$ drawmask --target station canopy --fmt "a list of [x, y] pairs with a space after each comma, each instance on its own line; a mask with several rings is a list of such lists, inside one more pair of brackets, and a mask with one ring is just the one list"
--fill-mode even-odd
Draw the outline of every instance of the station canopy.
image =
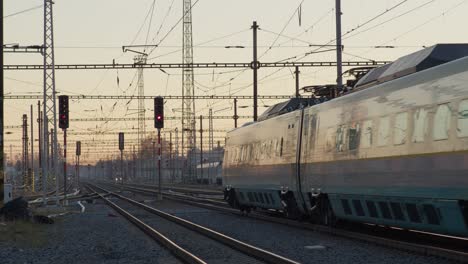
[[364, 88], [392, 80], [411, 74], [430, 68], [468, 56], [468, 44], [437, 44], [435, 45], [402, 57], [391, 63], [374, 69], [368, 73], [357, 82], [354, 88]]

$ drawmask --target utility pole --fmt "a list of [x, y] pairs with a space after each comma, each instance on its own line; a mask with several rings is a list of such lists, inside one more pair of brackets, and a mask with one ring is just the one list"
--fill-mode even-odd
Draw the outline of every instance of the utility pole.
[[253, 70], [253, 109], [254, 107], [253, 114], [253, 121], [256, 122], [258, 117], [258, 102], [257, 104], [258, 96], [258, 85], [257, 78], [258, 80], [257, 72], [259, 67], [259, 63], [257, 59], [257, 32], [258, 26], [256, 21], [254, 21], [252, 26], [253, 32], [253, 59], [252, 66], [251, 66]]
[[34, 125], [33, 112], [33, 106], [31, 103], [30, 108], [30, 113], [31, 131], [31, 173], [31, 187], [33, 192], [35, 192], [35, 178], [34, 159], [34, 129], [33, 123]]
[[203, 124], [203, 117], [204, 116], [200, 115], [200, 180], [202, 181], [200, 181], [203, 185]]
[[[176, 157], [174, 169], [176, 174], [179, 175], [179, 160], [180, 162], [179, 155], [179, 138], [178, 129], [176, 126], [175, 131], [175, 157]], [[181, 175], [181, 181], [184, 182], [183, 175]]]
[[234, 117], [233, 115], [234, 122], [234, 126], [236, 129], [238, 125], [238, 121], [237, 106], [237, 98], [234, 98]]
[[25, 189], [29, 187], [29, 177], [28, 173], [29, 169], [29, 163], [28, 152], [29, 154], [28, 145], [28, 132], [27, 115], [25, 114], [24, 113], [22, 118], [23, 124], [22, 123], [23, 132], [22, 142], [23, 148], [22, 152], [23, 178], [23, 184]]
[[210, 163], [210, 159], [212, 156], [213, 147], [214, 143], [214, 139], [213, 118], [213, 112], [211, 107], [209, 110], [209, 145], [207, 161], [208, 166], [207, 167], [207, 183], [211, 182], [210, 181], [210, 172], [211, 168]]
[[295, 84], [296, 82], [295, 89], [295, 96], [296, 98], [300, 98], [299, 87], [299, 72], [300, 74], [299, 68], [297, 65], [295, 68]]
[[41, 104], [39, 100], [38, 102], [38, 120], [37, 118], [38, 126], [38, 148], [39, 146], [38, 152], [39, 180], [40, 185], [41, 183], [41, 187], [43, 202], [44, 207], [46, 203], [47, 181], [43, 171], [43, 136], [42, 111], [40, 111]]
[[336, 13], [336, 41], [337, 63], [337, 88], [334, 95], [336, 97], [343, 86], [342, 79], [342, 49], [341, 28], [341, 0], [336, 0], [336, 5], [335, 9]]
[[[54, 157], [55, 148], [53, 147], [54, 145], [54, 129], [51, 129], [50, 134], [50, 138], [51, 142], [50, 147], [50, 156], [48, 157]], [[54, 159], [50, 158], [50, 166], [51, 170], [55, 168], [55, 166]], [[56, 178], [58, 178], [57, 176]], [[58, 192], [58, 189], [57, 190]]]
[[174, 183], [174, 163], [172, 149], [173, 145], [172, 140], [172, 131], [170, 131], [169, 134], [170, 135], [169, 139], [169, 157], [170, 161], [169, 162], [170, 166], [169, 170], [170, 169], [171, 178], [171, 182]]
[[1, 58], [1, 74], [0, 97], [0, 201], [2, 201], [0, 205], [2, 205], [4, 200], [4, 173], [5, 169], [4, 168], [5, 164], [4, 153], [4, 71], [4, 54], [3, 50], [4, 40], [3, 36], [4, 34], [4, 20], [3, 15], [4, 5], [4, 1], [2, 1], [1, 16], [1, 28], [2, 26], [1, 35], [1, 50], [0, 54]]

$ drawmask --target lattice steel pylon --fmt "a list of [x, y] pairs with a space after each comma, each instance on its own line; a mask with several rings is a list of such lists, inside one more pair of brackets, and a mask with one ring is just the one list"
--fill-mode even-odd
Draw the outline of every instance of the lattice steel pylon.
[[196, 179], [195, 160], [196, 133], [195, 126], [195, 100], [193, 99], [194, 93], [194, 82], [193, 59], [193, 49], [192, 26], [192, 9], [191, 0], [183, 0], [183, 42], [182, 49], [183, 47], [182, 61], [184, 64], [189, 65], [187, 68], [183, 68], [182, 81], [182, 96], [183, 94], [182, 104], [182, 154], [186, 154], [187, 163], [184, 172], [184, 180], [188, 180], [192, 181]]
[[[143, 68], [137, 68], [137, 75], [138, 97], [139, 95], [138, 104], [138, 134], [138, 151], [139, 157], [138, 159], [137, 170], [136, 170], [140, 177], [142, 176], [143, 154], [143, 142], [145, 138], [146, 131], [145, 122], [145, 117], [146, 109], [145, 111], [144, 89], [144, 79]], [[147, 56], [146, 54], [140, 54], [134, 57], [134, 64], [146, 64]]]
[[[57, 190], [59, 183], [57, 165], [52, 168], [49, 167], [49, 159], [53, 159], [53, 164], [57, 164], [57, 155], [58, 151], [57, 146], [57, 133], [56, 110], [55, 69], [54, 46], [53, 23], [53, 0], [44, 0], [44, 20], [43, 67], [44, 65], [43, 74], [43, 115], [44, 119], [43, 132], [43, 141], [44, 143], [42, 165], [43, 171], [43, 191], [46, 191], [46, 178], [50, 179], [55, 176], [56, 186]], [[49, 125], [52, 127], [54, 132], [53, 137], [53, 153], [50, 158], [47, 150], [49, 145], [48, 136]]]

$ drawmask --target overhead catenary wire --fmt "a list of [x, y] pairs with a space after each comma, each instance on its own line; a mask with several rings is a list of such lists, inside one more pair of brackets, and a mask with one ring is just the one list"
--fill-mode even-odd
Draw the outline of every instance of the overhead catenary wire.
[[9, 18], [17, 15], [24, 14], [24, 13], [32, 11], [43, 7], [43, 5], [40, 5], [36, 6], [23, 10], [3, 16], [3, 19]]

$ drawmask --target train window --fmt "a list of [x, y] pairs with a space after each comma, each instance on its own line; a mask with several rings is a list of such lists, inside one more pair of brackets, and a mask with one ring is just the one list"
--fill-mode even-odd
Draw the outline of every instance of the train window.
[[254, 194], [255, 202], [259, 203], [260, 202], [258, 196], [257, 192], [252, 193]]
[[352, 215], [351, 207], [350, 206], [348, 200], [344, 199], [341, 199], [341, 203], [344, 211], [346, 213], [344, 214], [351, 215]]
[[363, 148], [368, 148], [372, 146], [373, 133], [372, 128], [372, 120], [367, 120], [363, 122], [363, 126], [361, 130], [360, 145]]
[[458, 110], [458, 116], [457, 133], [459, 137], [468, 137], [468, 100], [464, 100], [460, 102]]
[[345, 133], [346, 129], [345, 126], [340, 126], [337, 128], [336, 135], [336, 150], [337, 152], [341, 152], [344, 151], [345, 141]]
[[388, 144], [388, 142], [390, 131], [390, 121], [389, 117], [382, 117], [379, 122], [378, 134], [377, 145], [380, 146], [384, 146]]
[[360, 139], [360, 128], [359, 124], [353, 124], [355, 125], [351, 125], [348, 131], [348, 138], [349, 146], [349, 150], [354, 150], [358, 148]]
[[422, 222], [416, 205], [415, 204], [411, 204], [407, 203], [406, 206], [407, 212], [409, 217], [412, 222], [420, 223]]
[[433, 138], [435, 140], [443, 140], [448, 138], [450, 125], [450, 117], [451, 111], [448, 105], [449, 104], [443, 104], [438, 106], [434, 119]]
[[356, 212], [358, 216], [365, 216], [365, 214], [361, 203], [360, 200], [352, 200], [353, 205]]
[[385, 202], [378, 202], [378, 205], [382, 214], [383, 217], [387, 219], [392, 219], [392, 216], [389, 208], [387, 203]]
[[271, 193], [267, 194], [269, 195], [270, 200], [272, 204], [274, 204], [274, 200], [272, 194]]
[[428, 114], [427, 110], [423, 109], [418, 109], [414, 112], [413, 116], [414, 124], [414, 129], [412, 137], [412, 142], [423, 142], [426, 134], [428, 133]]
[[423, 210], [425, 213], [426, 214], [428, 223], [434, 225], [440, 225], [439, 217], [437, 212], [433, 205], [428, 204], [424, 204], [423, 206]]
[[406, 143], [407, 127], [407, 123], [408, 115], [405, 111], [404, 113], [400, 113], [396, 115], [395, 119], [394, 128], [394, 136], [393, 141], [394, 145], [399, 145], [404, 144]]
[[253, 196], [251, 192], [248, 192], [247, 195], [250, 202], [254, 202], [254, 200]]
[[403, 212], [399, 203], [393, 202], [391, 202], [390, 205], [392, 212], [396, 220], [399, 220], [403, 221], [405, 220]]
[[366, 203], [369, 213], [371, 217], [378, 218], [378, 212], [374, 202], [372, 201], [366, 201]]

